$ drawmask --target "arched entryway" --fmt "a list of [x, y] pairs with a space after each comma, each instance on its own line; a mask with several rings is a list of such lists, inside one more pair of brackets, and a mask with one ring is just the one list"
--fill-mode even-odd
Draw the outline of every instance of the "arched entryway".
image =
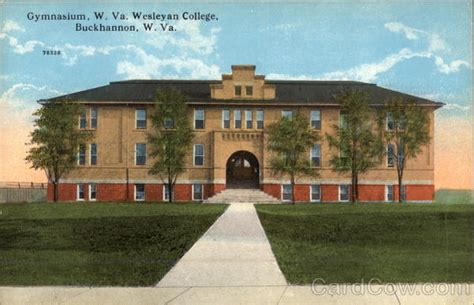
[[237, 151], [230, 156], [227, 162], [226, 167], [226, 188], [259, 188], [259, 164], [257, 158], [251, 153], [247, 151]]

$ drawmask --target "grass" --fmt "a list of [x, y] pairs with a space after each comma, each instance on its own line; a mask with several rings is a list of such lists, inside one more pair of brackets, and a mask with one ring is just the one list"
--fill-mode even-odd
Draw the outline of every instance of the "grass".
[[66, 285], [95, 286], [147, 286], [156, 284], [207, 229], [225, 209], [225, 205], [176, 204], [122, 203], [39, 203], [34, 204], [0, 204], [0, 285]]
[[343, 204], [304, 204], [295, 206], [287, 205], [258, 205], [257, 209], [259, 217], [266, 232], [278, 262], [288, 281], [293, 284], [311, 284], [315, 279], [322, 278], [328, 283], [365, 283], [374, 278], [386, 283], [391, 282], [413, 283], [426, 282], [474, 282], [472, 250], [474, 233], [474, 205], [406, 204], [361, 204], [357, 205]]

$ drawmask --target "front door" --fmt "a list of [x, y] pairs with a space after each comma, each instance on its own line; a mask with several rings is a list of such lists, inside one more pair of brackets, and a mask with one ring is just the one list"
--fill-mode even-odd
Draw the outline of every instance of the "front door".
[[231, 156], [227, 162], [226, 173], [226, 188], [258, 188], [259, 184], [259, 168], [257, 159], [254, 155], [249, 152], [245, 151], [238, 151]]

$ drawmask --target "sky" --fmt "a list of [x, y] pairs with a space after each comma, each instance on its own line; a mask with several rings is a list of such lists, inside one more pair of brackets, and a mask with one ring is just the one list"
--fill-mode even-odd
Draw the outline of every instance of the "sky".
[[[37, 100], [105, 85], [111, 81], [130, 79], [220, 79], [222, 73], [229, 73], [232, 64], [255, 64], [258, 74], [265, 74], [267, 79], [352, 80], [374, 83], [380, 86], [446, 103], [444, 107], [436, 111], [435, 132], [435, 188], [473, 189], [472, 54], [471, 3], [467, 1], [340, 2], [242, 3], [147, 3], [135, 4], [116, 2], [104, 4], [70, 2], [66, 4], [10, 2], [0, 4], [0, 140], [0, 181], [45, 181], [44, 173], [32, 171], [23, 159], [27, 150], [28, 133], [32, 130], [32, 112], [38, 108]], [[139, 31], [125, 32], [85, 32], [76, 30], [76, 22], [85, 25], [101, 24], [108, 25], [135, 26]], [[133, 19], [133, 12], [164, 14], [177, 14], [180, 20], [146, 21]], [[89, 20], [35, 20], [42, 14], [85, 14]], [[191, 13], [215, 14], [216, 20], [184, 20], [183, 15]], [[113, 12], [122, 13], [129, 20], [114, 20]], [[145, 31], [142, 23], [153, 23], [156, 31]], [[44, 50], [60, 50], [60, 55], [43, 55]], [[175, 31], [162, 31], [160, 23], [171, 25]], [[96, 20], [94, 12], [103, 12], [107, 20]]]

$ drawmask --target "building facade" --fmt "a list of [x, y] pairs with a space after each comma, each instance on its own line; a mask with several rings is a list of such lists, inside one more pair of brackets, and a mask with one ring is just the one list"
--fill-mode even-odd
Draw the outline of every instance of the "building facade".
[[[266, 127], [284, 116], [291, 116], [299, 112], [307, 117], [312, 127], [322, 135], [334, 132], [332, 126], [339, 121], [339, 107], [334, 100], [334, 96], [348, 90], [358, 89], [367, 92], [374, 106], [383, 104], [387, 99], [399, 96], [407, 100], [412, 99], [429, 111], [431, 140], [434, 138], [434, 111], [443, 104], [380, 87], [374, 84], [348, 81], [306, 81], [266, 80], [264, 76], [255, 74], [255, 66], [249, 65], [232, 66], [232, 74], [223, 74], [221, 80], [204, 81], [190, 80], [136, 80], [113, 82], [107, 85], [38, 102], [43, 103], [67, 98], [83, 104], [87, 110], [79, 119], [79, 128], [92, 131], [95, 136], [92, 142], [79, 148], [77, 167], [60, 181], [58, 198], [62, 201], [157, 201], [166, 200], [168, 193], [161, 179], [148, 173], [153, 160], [148, 157], [146, 135], [152, 126], [149, 119], [157, 90], [172, 87], [184, 93], [188, 101], [188, 115], [194, 129], [195, 137], [186, 161], [186, 171], [178, 178], [173, 195], [175, 201], [204, 200], [227, 188], [258, 188], [280, 200], [290, 200], [291, 192], [288, 179], [273, 176], [269, 167], [270, 154], [266, 149]], [[295, 201], [336, 202], [349, 200], [350, 177], [340, 175], [332, 171], [329, 162], [331, 152], [326, 140], [314, 145], [307, 155], [320, 173], [319, 179], [299, 179], [295, 188]], [[432, 140], [414, 160], [408, 160], [404, 176], [404, 188], [401, 195], [408, 201], [432, 201], [434, 194], [434, 146]], [[378, 167], [362, 175], [360, 179], [359, 197], [360, 201], [397, 201], [399, 194], [396, 170], [392, 161], [387, 157]], [[48, 192], [48, 198], [52, 200], [52, 186]]]

